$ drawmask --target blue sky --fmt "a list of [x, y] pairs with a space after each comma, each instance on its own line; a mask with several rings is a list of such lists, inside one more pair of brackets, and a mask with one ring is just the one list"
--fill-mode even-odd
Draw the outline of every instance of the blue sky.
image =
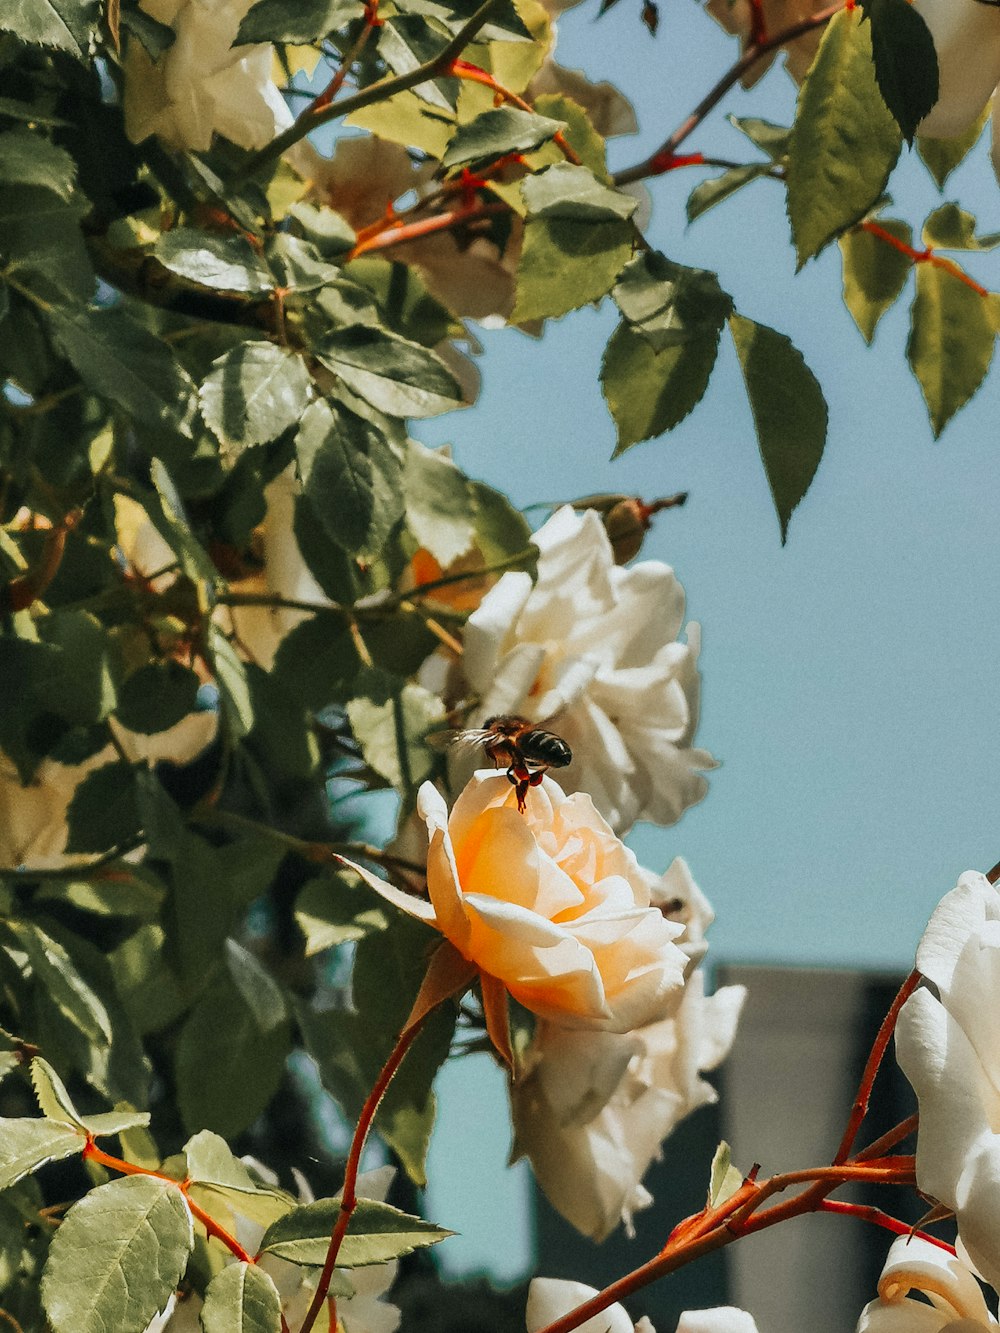
[[[661, 515], [644, 553], [673, 564], [688, 593], [689, 615], [702, 623], [704, 702], [699, 741], [722, 760], [706, 800], [672, 829], [638, 828], [629, 841], [651, 869], [683, 854], [717, 910], [710, 959], [906, 968], [931, 907], [962, 870], [1000, 861], [997, 789], [1000, 554], [995, 535], [997, 385], [989, 384], [934, 443], [917, 386], [904, 363], [908, 300], [888, 315], [868, 350], [843, 306], [836, 246], [796, 276], [780, 185], [760, 181], [686, 229], [682, 204], [704, 172], [688, 168], [650, 183], [655, 209], [648, 237], [674, 259], [716, 270], [740, 312], [789, 334], [823, 384], [831, 415], [826, 457], [781, 549], [736, 361], [727, 338], [706, 399], [678, 430], [610, 462], [615, 437], [597, 382], [601, 351], [616, 321], [608, 303], [550, 322], [540, 343], [509, 329], [483, 335], [483, 393], [475, 409], [421, 426], [425, 441], [453, 443], [459, 464], [525, 503], [607, 489], [652, 495], [688, 490], [687, 507]], [[659, 144], [734, 58], [735, 46], [691, 0], [664, 2], [656, 40], [642, 28], [638, 0], [622, 0], [601, 20], [591, 2], [560, 18], [559, 59], [626, 89], [637, 108], [642, 133], [611, 143], [613, 167], [634, 163]], [[796, 90], [777, 67], [755, 90], [733, 92], [684, 147], [748, 161], [753, 149], [725, 120], [725, 112], [791, 121]], [[944, 192], [978, 214], [983, 231], [1000, 227], [1000, 195], [982, 143]], [[894, 213], [918, 225], [943, 198], [915, 156], [893, 179]], [[998, 287], [995, 256], [976, 256], [975, 274]]]

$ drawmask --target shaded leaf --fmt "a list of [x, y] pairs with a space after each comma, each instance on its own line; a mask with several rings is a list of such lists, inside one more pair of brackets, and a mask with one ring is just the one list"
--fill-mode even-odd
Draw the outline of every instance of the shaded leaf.
[[42, 135], [26, 129], [16, 129], [0, 134], [0, 181], [23, 186], [37, 186], [52, 191], [64, 199], [69, 199], [73, 191], [76, 174], [76, 163], [71, 155]]
[[106, 1008], [99, 997], [83, 978], [66, 948], [38, 926], [28, 921], [7, 920], [3, 928], [12, 935], [25, 954], [40, 988], [68, 1021], [92, 1043], [102, 1045], [110, 1042], [112, 1035], [111, 1022]]
[[119, 722], [130, 730], [145, 735], [161, 732], [175, 725], [196, 709], [200, 682], [196, 673], [172, 659], [146, 664], [126, 678], [119, 690], [115, 713]]
[[1000, 233], [992, 233], [981, 236], [975, 234], [976, 219], [972, 214], [960, 208], [956, 203], [951, 202], [942, 205], [928, 216], [924, 224], [922, 235], [925, 246], [933, 248], [983, 252], [991, 250], [1000, 244]]
[[472, 544], [475, 532], [469, 484], [462, 472], [442, 452], [431, 450], [411, 439], [408, 443], [403, 479], [404, 484], [407, 526], [418, 542], [444, 566], [467, 552]]
[[86, 1143], [86, 1136], [77, 1129], [64, 1122], [35, 1118], [0, 1119], [0, 1190], [4, 1190], [48, 1162], [61, 1160], [82, 1151]]
[[917, 152], [940, 189], [942, 189], [949, 175], [961, 163], [980, 137], [990, 114], [990, 103], [988, 102], [977, 119], [964, 133], [948, 139], [935, 139], [918, 135], [916, 141]]
[[818, 253], [836, 236], [862, 218], [880, 197], [900, 151], [900, 132], [875, 83], [869, 34], [856, 11], [839, 11], [827, 25], [815, 60], [800, 89], [796, 118], [788, 144], [787, 206], [799, 266]]
[[409, 793], [428, 777], [435, 766], [435, 756], [425, 742], [428, 733], [445, 725], [446, 708], [438, 695], [416, 684], [407, 683], [390, 697], [383, 699], [360, 696], [349, 701], [346, 710], [353, 734], [360, 744], [366, 762], [396, 788]]
[[275, 660], [273, 672], [294, 697], [309, 708], [317, 710], [334, 702], [346, 702], [351, 696], [361, 664], [356, 643], [342, 614], [335, 612], [320, 612], [295, 627], [280, 643]]
[[765, 153], [775, 162], [786, 154], [792, 127], [778, 125], [767, 120], [755, 117], [739, 117], [731, 114], [728, 118], [731, 124], [753, 142], [755, 146]]
[[200, 1316], [204, 1333], [281, 1333], [282, 1322], [280, 1296], [271, 1278], [258, 1266], [241, 1262], [228, 1265], [212, 1279], [206, 1291], [204, 1303]]
[[565, 127], [563, 122], [508, 107], [502, 107], [483, 112], [472, 120], [459, 126], [452, 137], [442, 160], [442, 166], [449, 167], [484, 160], [516, 152], [527, 152], [546, 142]]
[[752, 411], [761, 456], [785, 543], [790, 516], [808, 489], [820, 461], [826, 439], [827, 407], [818, 382], [788, 338], [772, 329], [735, 314], [729, 322]]
[[[380, 30], [378, 46], [379, 52], [391, 71], [398, 75], [405, 75], [438, 56], [448, 40], [448, 36], [433, 28], [420, 16], [401, 14], [389, 19]], [[437, 78], [415, 86], [413, 92], [425, 102], [451, 114], [457, 103], [459, 80], [454, 78]]]
[[718, 176], [703, 181], [693, 189], [686, 202], [686, 213], [688, 222], [692, 222], [698, 217], [726, 199], [752, 181], [768, 175], [772, 168], [770, 163], [758, 162], [728, 169]]
[[234, 45], [263, 42], [309, 43], [345, 26], [354, 19], [361, 17], [364, 11], [362, 0], [259, 0], [248, 11], [240, 26]]
[[[408, 1215], [387, 1204], [359, 1198], [337, 1259], [338, 1267], [351, 1268], [388, 1262], [443, 1240], [453, 1233], [421, 1218]], [[322, 1199], [295, 1209], [274, 1223], [261, 1240], [260, 1250], [294, 1263], [320, 1266], [325, 1260], [331, 1233], [340, 1211], [338, 1199]]]
[[[872, 233], [859, 229], [840, 236], [839, 243], [842, 256], [844, 301], [866, 341], [871, 343], [878, 322], [899, 296], [913, 266], [909, 257]], [[910, 225], [898, 220], [878, 218], [878, 226], [909, 246], [912, 240]]]
[[714, 272], [678, 265], [657, 251], [645, 251], [630, 262], [622, 271], [612, 293], [617, 306], [634, 331], [642, 335], [657, 353], [671, 346], [708, 336], [717, 338], [725, 321], [733, 309], [732, 299], [722, 290]]
[[425, 418], [454, 409], [462, 402], [462, 391], [454, 376], [442, 360], [431, 350], [381, 328], [355, 326], [339, 330], [323, 339], [313, 350], [316, 357], [346, 383], [349, 388], [381, 411], [391, 416]]
[[58, 306], [50, 308], [45, 315], [57, 344], [91, 391], [112, 401], [141, 422], [166, 425], [185, 435], [190, 435], [190, 415], [195, 386], [174, 356], [170, 347], [119, 309], [92, 309], [85, 307]]
[[601, 387], [616, 426], [617, 440], [615, 453], [619, 454], [632, 444], [654, 437], [674, 428], [698, 403], [705, 392], [718, 352], [718, 332], [701, 334], [657, 352], [649, 340], [623, 320], [612, 336], [602, 358]]
[[630, 219], [638, 205], [635, 198], [602, 184], [587, 167], [561, 162], [526, 177], [521, 186], [523, 200], [530, 217], [546, 217], [588, 222]]
[[870, 22], [875, 75], [882, 96], [907, 141], [912, 142], [918, 123], [927, 115], [938, 99], [938, 62], [933, 40], [923, 16], [906, 0], [861, 0], [862, 13]]
[[199, 391], [203, 418], [221, 443], [242, 448], [271, 441], [297, 422], [308, 404], [311, 380], [301, 356], [269, 342], [243, 342], [215, 360]]
[[0, 252], [4, 253], [4, 267], [7, 273], [25, 284], [32, 292], [46, 300], [59, 301], [69, 298], [87, 302], [95, 289], [96, 280], [80, 227], [81, 220], [89, 206], [78, 195], [67, 202], [52, 190], [36, 187], [0, 186]]
[[275, 281], [246, 238], [240, 235], [222, 235], [179, 226], [160, 235], [153, 252], [157, 260], [172, 272], [193, 283], [213, 289], [260, 294], [271, 292]]
[[341, 875], [327, 875], [309, 880], [300, 891], [295, 904], [295, 920], [305, 938], [305, 955], [309, 957], [341, 944], [357, 940], [373, 932], [386, 929], [386, 917], [382, 909], [373, 902], [370, 894], [350, 884]]
[[88, 774], [76, 789], [67, 812], [69, 831], [67, 850], [74, 852], [101, 852], [124, 845], [140, 830], [134, 767], [123, 760], [104, 765]]
[[184, 1272], [193, 1244], [192, 1218], [179, 1189], [167, 1181], [136, 1175], [117, 1179], [93, 1190], [70, 1209], [53, 1237], [42, 1281], [42, 1301], [54, 1333], [106, 1333], [110, 1330], [139, 1333], [166, 1304]]
[[51, 47], [82, 57], [86, 55], [89, 38], [93, 34], [98, 14], [97, 0], [5, 0], [0, 10], [0, 30], [15, 33], [20, 40], [26, 43]]
[[556, 218], [539, 217], [529, 220], [525, 227], [522, 251], [517, 274], [516, 302], [511, 317], [513, 323], [563, 315], [606, 294], [632, 253], [633, 228], [630, 222], [621, 220], [593, 222]]
[[917, 266], [915, 299], [911, 308], [911, 327], [907, 347], [907, 359], [921, 387], [935, 437], [939, 435], [953, 415], [973, 396], [983, 382], [993, 356], [995, 331], [988, 301], [952, 273], [934, 264], [924, 263]]

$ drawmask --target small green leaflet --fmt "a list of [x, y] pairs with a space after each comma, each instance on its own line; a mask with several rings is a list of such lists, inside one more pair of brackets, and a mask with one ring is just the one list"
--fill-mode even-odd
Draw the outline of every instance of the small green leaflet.
[[119, 722], [130, 730], [145, 735], [162, 732], [175, 725], [195, 710], [200, 682], [196, 673], [173, 659], [148, 663], [127, 677], [120, 688], [115, 713]]
[[42, 135], [27, 129], [19, 128], [0, 134], [0, 181], [21, 186], [37, 186], [47, 189], [68, 200], [72, 196], [76, 175], [76, 163], [71, 155]]
[[30, 1073], [33, 1087], [43, 1115], [51, 1121], [62, 1121], [74, 1128], [79, 1132], [97, 1137], [118, 1134], [125, 1130], [148, 1126], [150, 1118], [149, 1112], [114, 1111], [83, 1117], [75, 1107], [62, 1081], [51, 1066], [40, 1056], [32, 1060]]
[[136, 1175], [116, 1179], [89, 1192], [69, 1210], [53, 1238], [41, 1283], [42, 1304], [55, 1333], [107, 1333], [111, 1330], [141, 1331], [167, 1303], [184, 1272], [194, 1240], [191, 1214], [178, 1187], [169, 1181]]
[[875, 76], [884, 101], [896, 120], [904, 137], [911, 144], [919, 123], [937, 102], [939, 87], [938, 62], [933, 40], [925, 21], [916, 8], [906, 0], [860, 0], [864, 17], [870, 21]]
[[953, 415], [972, 397], [982, 384], [992, 360], [996, 333], [987, 297], [970, 287], [952, 272], [932, 263], [922, 263], [916, 267], [916, 295], [911, 310], [911, 326], [907, 349], [907, 359], [921, 387], [935, 437], [939, 435]]
[[[908, 256], [871, 232], [857, 228], [840, 236], [839, 243], [842, 257], [844, 301], [867, 343], [871, 343], [879, 320], [900, 295], [913, 266]], [[913, 241], [910, 225], [895, 219], [877, 218], [877, 225], [907, 246]]]
[[[12, 935], [27, 957], [37, 984], [65, 1018], [94, 1045], [103, 1046], [112, 1041], [113, 1032], [107, 1008], [83, 978], [64, 946], [31, 921], [10, 919], [3, 923], [4, 931]], [[47, 1114], [51, 1114], [51, 1108], [43, 1107]]]
[[0, 31], [12, 32], [25, 44], [53, 47], [81, 58], [87, 56], [87, 49], [98, 15], [97, 0], [4, 0], [0, 13]]
[[311, 380], [301, 356], [269, 342], [256, 341], [239, 344], [215, 360], [199, 391], [202, 414], [207, 424], [222, 444], [241, 449], [273, 440], [299, 421], [309, 401]]
[[557, 218], [585, 222], [624, 220], [631, 218], [637, 206], [637, 200], [600, 182], [587, 167], [561, 162], [526, 177], [522, 184], [522, 197], [529, 217]]
[[686, 211], [688, 222], [692, 222], [716, 205], [722, 202], [754, 180], [767, 176], [774, 170], [771, 162], [756, 162], [731, 168], [717, 176], [706, 180], [695, 186], [687, 200]]
[[708, 1208], [715, 1208], [727, 1202], [737, 1191], [743, 1183], [742, 1173], [732, 1164], [730, 1144], [722, 1140], [718, 1146], [712, 1160], [708, 1198]]
[[444, 705], [437, 695], [414, 683], [407, 683], [396, 693], [384, 700], [360, 696], [347, 703], [347, 714], [353, 734], [361, 746], [366, 762], [395, 786], [408, 794], [431, 774], [436, 758], [423, 742], [429, 732], [444, 725], [446, 720]]
[[204, 1304], [200, 1316], [203, 1333], [281, 1333], [281, 1301], [278, 1291], [270, 1277], [258, 1266], [241, 1262], [228, 1265], [212, 1279], [206, 1291]]
[[675, 263], [659, 252], [649, 250], [638, 255], [622, 271], [611, 293], [619, 309], [634, 331], [645, 337], [655, 352], [708, 335], [717, 338], [727, 317], [733, 312], [732, 299], [721, 288], [716, 274], [706, 270], [686, 267]]
[[39, 1118], [0, 1119], [0, 1190], [4, 1190], [48, 1162], [60, 1160], [82, 1151], [86, 1143], [85, 1134], [67, 1123]]
[[609, 341], [603, 357], [600, 376], [602, 390], [615, 424], [617, 433], [616, 456], [633, 444], [659, 435], [672, 429], [692, 411], [705, 392], [717, 355], [719, 335], [717, 330], [703, 332], [682, 342], [669, 344], [659, 352], [641, 332], [623, 320]]
[[761, 456], [779, 520], [782, 544], [786, 541], [789, 518], [811, 484], [821, 458], [826, 439], [827, 407], [818, 383], [789, 339], [775, 330], [735, 314], [728, 320], [752, 410]]
[[[337, 1259], [338, 1267], [349, 1268], [385, 1263], [443, 1240], [453, 1233], [424, 1220], [404, 1213], [387, 1204], [359, 1198]], [[322, 1199], [294, 1210], [275, 1222], [264, 1235], [259, 1249], [295, 1263], [320, 1266], [325, 1260], [332, 1229], [340, 1212], [339, 1199]]]
[[632, 253], [634, 230], [631, 222], [622, 219], [591, 221], [561, 217], [540, 216], [529, 220], [525, 227], [524, 239], [517, 277], [517, 295], [510, 321], [518, 323], [562, 315], [606, 294]]
[[153, 250], [154, 257], [173, 273], [191, 282], [208, 288], [262, 295], [271, 291], [275, 280], [244, 236], [227, 236], [181, 227], [161, 234]]
[[316, 357], [340, 378], [348, 388], [382, 412], [395, 417], [427, 418], [456, 408], [462, 402], [462, 392], [458, 382], [442, 360], [431, 350], [382, 328], [355, 325], [330, 334], [314, 349]]
[[442, 165], [446, 168], [476, 161], [486, 160], [513, 152], [529, 152], [549, 140], [557, 133], [566, 128], [563, 122], [508, 107], [487, 110], [456, 129], [442, 160]]
[[408, 528], [419, 543], [444, 567], [470, 550], [476, 532], [472, 512], [472, 496], [468, 480], [449, 458], [412, 440], [408, 444], [403, 476], [406, 500], [406, 520]]
[[991, 250], [1000, 244], [1000, 232], [977, 236], [975, 231], [976, 219], [972, 214], [962, 209], [956, 203], [950, 202], [942, 205], [927, 217], [922, 230], [923, 245], [932, 248], [982, 252]]
[[313, 42], [361, 17], [365, 9], [361, 0], [259, 0], [248, 12], [242, 22], [234, 46], [262, 42], [284, 42], [296, 44]]
[[978, 118], [964, 133], [949, 139], [935, 139], [919, 135], [916, 140], [917, 152], [941, 191], [950, 174], [963, 160], [979, 139], [990, 114], [990, 105], [988, 101]]
[[824, 33], [817, 56], [801, 88], [788, 147], [787, 206], [799, 267], [846, 229], [860, 220], [881, 196], [902, 144], [899, 130], [875, 83], [869, 34], [856, 11], [841, 10], [832, 18]]

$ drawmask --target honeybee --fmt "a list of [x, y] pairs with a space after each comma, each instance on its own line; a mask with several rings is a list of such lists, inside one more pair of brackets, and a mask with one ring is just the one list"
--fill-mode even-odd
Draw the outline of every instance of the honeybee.
[[460, 730], [444, 734], [451, 743], [462, 745], [482, 745], [489, 759], [498, 767], [507, 764], [507, 778], [515, 786], [518, 809], [523, 813], [525, 809], [525, 798], [529, 787], [538, 785], [548, 768], [563, 768], [572, 762], [572, 750], [562, 738], [517, 715], [497, 715], [486, 720], [482, 728]]

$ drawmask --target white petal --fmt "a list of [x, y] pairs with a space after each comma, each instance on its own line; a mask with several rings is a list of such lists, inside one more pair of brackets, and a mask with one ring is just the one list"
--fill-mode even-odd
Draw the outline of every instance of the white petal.
[[[598, 1294], [596, 1289], [579, 1282], [558, 1279], [536, 1278], [530, 1284], [526, 1311], [527, 1333], [537, 1333], [546, 1326]], [[633, 1322], [620, 1304], [615, 1304], [578, 1326], [577, 1333], [633, 1333]]]
[[714, 1309], [684, 1313], [677, 1324], [677, 1333], [757, 1333], [757, 1326], [751, 1315], [744, 1311], [734, 1307], [718, 1307]]

